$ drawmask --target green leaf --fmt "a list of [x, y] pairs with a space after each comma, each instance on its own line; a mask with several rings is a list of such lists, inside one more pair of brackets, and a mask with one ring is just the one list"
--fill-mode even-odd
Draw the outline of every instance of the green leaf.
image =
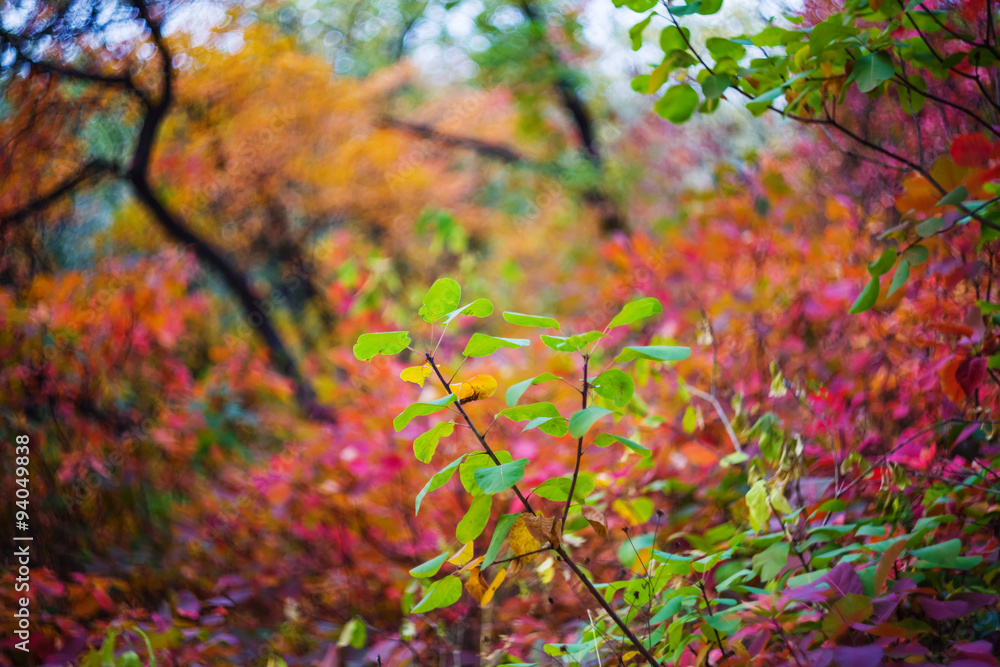
[[517, 422], [526, 421], [533, 422], [541, 420], [533, 424], [529, 423], [524, 430], [531, 428], [538, 427], [544, 432], [557, 437], [561, 437], [567, 433], [568, 429], [567, 423], [553, 404], [548, 402], [539, 402], [530, 404], [508, 408], [501, 411], [497, 416], [503, 416]]
[[879, 291], [879, 281], [877, 277], [872, 277], [851, 308], [849, 312], [852, 314], [857, 314], [869, 310], [875, 303], [878, 297]]
[[664, 28], [661, 32], [659, 40], [660, 45], [664, 53], [668, 54], [676, 50], [684, 51], [688, 48], [687, 46], [690, 35], [690, 30], [671, 25]]
[[685, 433], [691, 434], [697, 429], [697, 410], [692, 406], [688, 404], [682, 419], [682, 428]]
[[596, 406], [591, 406], [576, 412], [569, 418], [569, 432], [572, 438], [582, 438], [596, 421], [608, 415], [613, 414], [611, 410]]
[[609, 369], [594, 379], [591, 385], [598, 395], [608, 400], [618, 408], [626, 407], [634, 394], [635, 386], [633, 379], [627, 374], [617, 369]]
[[645, 359], [655, 361], [679, 361], [684, 360], [690, 357], [691, 351], [689, 347], [664, 346], [629, 346], [624, 348], [620, 354], [615, 358], [615, 362], [622, 363], [628, 362], [637, 359]]
[[746, 51], [745, 47], [731, 40], [719, 37], [711, 37], [706, 40], [706, 46], [714, 59], [718, 61], [725, 58], [730, 58], [736, 61], [740, 60], [746, 55]]
[[502, 465], [484, 468], [475, 471], [474, 475], [476, 483], [483, 492], [490, 495], [502, 492], [511, 488], [523, 477], [526, 464], [530, 461], [526, 457]]
[[[558, 502], [565, 502], [568, 498], [572, 479], [568, 477], [558, 477], [547, 480], [533, 489], [533, 493], [539, 497]], [[574, 499], [581, 502], [595, 489], [595, 480], [593, 475], [588, 473], [579, 473], [577, 483], [573, 491]]]
[[944, 220], [939, 217], [933, 217], [915, 226], [916, 231], [923, 239], [934, 235], [944, 227]]
[[418, 514], [422, 501], [426, 494], [439, 488], [448, 482], [465, 457], [464, 453], [433, 476], [418, 494], [416, 498], [415, 506], [416, 510], [414, 514]]
[[622, 444], [631, 450], [643, 456], [647, 456], [651, 455], [651, 451], [647, 448], [627, 438], [612, 434], [600, 434], [594, 438], [593, 444], [598, 447], [605, 447], [617, 442]]
[[488, 523], [492, 506], [492, 495], [482, 495], [473, 499], [469, 509], [456, 527], [456, 537], [460, 543], [465, 544], [474, 540], [482, 533]]
[[561, 380], [561, 378], [550, 373], [544, 373], [533, 378], [523, 381], [511, 386], [506, 393], [506, 402], [509, 407], [514, 407], [525, 391], [531, 386], [554, 380]]
[[748, 110], [755, 116], [759, 116], [770, 106], [772, 102], [780, 97], [784, 94], [784, 87], [780, 86], [766, 91], [755, 97], [746, 104]]
[[[475, 472], [480, 469], [496, 465], [492, 458], [486, 452], [478, 452], [468, 456], [465, 462], [461, 465], [459, 473], [461, 482], [466, 491], [475, 496], [480, 496], [484, 494], [475, 481]], [[494, 455], [501, 464], [510, 463], [513, 459], [510, 453], [505, 450], [494, 450]]]
[[427, 591], [424, 597], [412, 608], [411, 613], [425, 613], [432, 610], [449, 606], [461, 599], [462, 589], [461, 580], [455, 576], [448, 576], [433, 583]]
[[451, 552], [444, 552], [438, 556], [424, 563], [413, 568], [409, 572], [414, 578], [426, 578], [434, 576], [440, 569], [449, 556]]
[[685, 16], [700, 12], [702, 5], [702, 0], [693, 0], [684, 5], [674, 5], [666, 7], [669, 13], [673, 14], [675, 16]]
[[868, 270], [869, 274], [874, 277], [878, 277], [885, 274], [892, 268], [896, 261], [897, 257], [897, 252], [895, 248], [888, 248], [880, 255], [879, 259], [868, 264]]
[[592, 331], [587, 333], [565, 337], [542, 335], [540, 337], [543, 343], [551, 349], [563, 352], [577, 352], [581, 351], [591, 343], [608, 336], [602, 332]]
[[354, 355], [358, 360], [368, 361], [378, 354], [389, 355], [397, 354], [408, 347], [411, 342], [407, 331], [398, 331], [369, 334], [362, 334], [353, 348]]
[[504, 312], [503, 317], [507, 322], [515, 325], [544, 328], [551, 328], [559, 330], [560, 326], [558, 322], [553, 317], [529, 315], [513, 312]]
[[653, 12], [644, 19], [630, 28], [629, 32], [632, 48], [634, 51], [638, 51], [642, 45], [642, 33], [649, 24], [654, 14]]
[[701, 0], [701, 6], [697, 14], [705, 15], [709, 15], [717, 13], [722, 8], [723, 0]]
[[490, 543], [481, 565], [481, 569], [485, 569], [494, 562], [511, 527], [520, 515], [520, 512], [513, 514], [503, 514], [498, 520]]
[[789, 543], [783, 541], [779, 541], [771, 545], [762, 552], [753, 556], [752, 561], [752, 565], [754, 572], [758, 573], [762, 581], [767, 582], [774, 578], [787, 564], [789, 553]]
[[142, 662], [137, 653], [133, 651], [127, 651], [118, 658], [115, 663], [115, 667], [143, 667]]
[[355, 617], [346, 623], [342, 630], [337, 643], [337, 647], [345, 647], [349, 645], [356, 649], [360, 649], [364, 647], [367, 639], [367, 630], [365, 624], [359, 618]]
[[767, 491], [765, 482], [762, 480], [757, 480], [746, 495], [746, 501], [749, 511], [751, 526], [755, 533], [760, 533], [761, 529], [764, 528], [771, 516], [771, 511], [767, 501]]
[[913, 74], [906, 77], [911, 87], [902, 86], [897, 84], [896, 89], [900, 99], [901, 106], [906, 113], [913, 115], [918, 114], [923, 107], [926, 97], [920, 93], [927, 92], [927, 84], [923, 77], [918, 75]]
[[664, 568], [670, 573], [685, 576], [690, 575], [693, 566], [692, 562], [692, 558], [656, 550], [652, 550], [651, 555], [652, 559], [662, 563]]
[[723, 74], [708, 75], [702, 83], [702, 91], [706, 99], [712, 99], [719, 98], [731, 84], [730, 76]]
[[692, 116], [698, 105], [699, 101], [698, 93], [688, 84], [681, 84], [672, 87], [655, 103], [653, 109], [660, 116], [674, 124], [681, 124], [685, 122]]
[[917, 266], [925, 262], [929, 257], [929, 251], [925, 246], [917, 245], [906, 250], [903, 254], [903, 259], [908, 262], [912, 266]]
[[447, 314], [445, 318], [445, 324], [448, 324], [459, 316], [465, 316], [481, 318], [486, 317], [492, 314], [494, 309], [492, 302], [484, 298], [480, 298], [467, 305], [456, 309]]
[[966, 187], [960, 185], [947, 194], [935, 205], [937, 207], [961, 204], [968, 196], [968, 191]]
[[871, 91], [887, 80], [891, 79], [896, 74], [891, 56], [887, 52], [881, 51], [875, 53], [871, 53], [856, 60], [851, 77], [855, 80], [860, 91], [866, 93]]
[[853, 26], [844, 24], [842, 15], [836, 14], [814, 26], [810, 32], [809, 39], [810, 52], [817, 56], [823, 52], [830, 43], [857, 35], [859, 30]]
[[393, 421], [393, 425], [396, 432], [403, 430], [414, 418], [435, 413], [443, 409], [457, 398], [455, 394], [449, 394], [441, 398], [426, 402], [419, 402], [411, 404], [399, 415]]
[[529, 345], [530, 341], [525, 339], [516, 339], [502, 338], [490, 336], [477, 332], [472, 336], [462, 354], [467, 357], [484, 357], [492, 354], [502, 348], [511, 348], [515, 349]]
[[612, 330], [620, 326], [628, 325], [652, 315], [662, 313], [662, 307], [660, 303], [656, 298], [648, 297], [631, 302], [626, 304], [622, 309], [612, 320], [606, 329]]
[[908, 278], [910, 273], [910, 264], [906, 259], [900, 260], [900, 262], [895, 272], [889, 288], [888, 296], [892, 296], [895, 292], [903, 286]]
[[423, 321], [430, 323], [436, 321], [458, 307], [461, 299], [461, 287], [455, 280], [448, 278], [441, 278], [435, 282], [424, 296], [422, 305], [418, 312]]
[[434, 426], [429, 430], [416, 438], [413, 443], [413, 448], [415, 457], [418, 461], [429, 464], [434, 454], [440, 438], [452, 435], [455, 425], [451, 422], [443, 422]]

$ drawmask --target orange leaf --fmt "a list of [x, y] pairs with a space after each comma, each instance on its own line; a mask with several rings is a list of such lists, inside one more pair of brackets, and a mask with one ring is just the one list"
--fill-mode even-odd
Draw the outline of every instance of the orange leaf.
[[947, 397], [954, 403], [959, 403], [964, 399], [965, 393], [956, 378], [956, 371], [964, 359], [959, 358], [955, 358], [950, 361], [940, 370], [939, 375], [942, 389]]

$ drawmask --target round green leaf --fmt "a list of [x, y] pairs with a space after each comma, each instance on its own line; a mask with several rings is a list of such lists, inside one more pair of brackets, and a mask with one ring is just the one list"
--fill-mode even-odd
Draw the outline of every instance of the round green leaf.
[[397, 354], [408, 347], [411, 342], [407, 331], [398, 331], [369, 334], [362, 334], [353, 348], [354, 356], [360, 360], [368, 361], [378, 354], [389, 355]]
[[[558, 477], [547, 480], [533, 489], [533, 493], [539, 497], [558, 502], [565, 502], [568, 498], [572, 479], [568, 477]], [[575, 501], [583, 501], [595, 488], [595, 480], [593, 475], [588, 473], [582, 473], [578, 475], [576, 486], [573, 492]]]
[[634, 394], [635, 386], [633, 379], [627, 374], [617, 369], [609, 369], [598, 376], [591, 384], [597, 394], [610, 401], [618, 408], [624, 408], [629, 402]]
[[510, 489], [523, 477], [526, 464], [530, 461], [526, 457], [502, 465], [483, 468], [475, 471], [474, 476], [476, 483], [483, 492], [490, 495]]
[[689, 84], [681, 84], [670, 88], [654, 105], [654, 111], [663, 118], [675, 124], [681, 124], [688, 120], [694, 112], [698, 105], [699, 97], [696, 91]]
[[462, 582], [457, 576], [449, 576], [433, 583], [427, 591], [424, 597], [412, 608], [412, 613], [425, 613], [432, 610], [449, 606], [460, 599], [462, 592]]
[[883, 51], [871, 53], [856, 60], [854, 64], [852, 75], [860, 91], [866, 93], [871, 91], [887, 80], [894, 76], [895, 70], [891, 56]]
[[608, 415], [613, 414], [613, 411], [597, 406], [591, 406], [576, 412], [569, 418], [569, 432], [572, 438], [582, 438], [596, 421]]
[[[480, 496], [484, 492], [475, 484], [475, 471], [495, 465], [493, 460], [486, 452], [478, 452], [467, 457], [464, 463], [461, 465], [459, 473], [461, 482], [466, 491], [474, 496]], [[513, 460], [511, 454], [505, 450], [495, 450], [494, 454], [501, 463], [509, 463]]]
[[428, 323], [434, 322], [457, 308], [461, 298], [461, 286], [451, 278], [443, 278], [438, 280], [433, 284], [424, 297], [423, 304], [417, 313]]

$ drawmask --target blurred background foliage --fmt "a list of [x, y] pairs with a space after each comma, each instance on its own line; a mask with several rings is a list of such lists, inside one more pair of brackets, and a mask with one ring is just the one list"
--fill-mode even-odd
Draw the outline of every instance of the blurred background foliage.
[[[0, 9], [0, 322], [0, 421], [5, 445], [23, 432], [32, 440], [33, 652], [38, 665], [93, 664], [110, 628], [140, 649], [145, 631], [160, 664], [486, 664], [564, 661], [542, 651], [588, 625], [578, 590], [547, 560], [500, 590], [490, 610], [469, 601], [431, 615], [407, 615], [420, 588], [407, 572], [455, 541], [447, 531], [466, 511], [461, 496], [442, 493], [417, 524], [412, 497], [437, 468], [410, 463], [410, 442], [386, 426], [413, 399], [396, 382], [406, 360], [359, 364], [349, 349], [359, 333], [408, 327], [429, 284], [445, 274], [506, 310], [554, 314], [575, 327], [599, 328], [635, 295], [659, 297], [665, 314], [632, 336], [693, 346], [692, 360], [675, 368], [638, 364], [638, 396], [622, 423], [654, 453], [640, 461], [609, 449], [591, 453], [599, 497], [615, 530], [610, 541], [578, 537], [595, 574], [619, 579], [641, 572], [652, 547], [709, 552], [749, 520], [743, 499], [755, 470], [720, 463], [732, 450], [726, 418], [749, 451], [761, 452], [771, 478], [801, 484], [795, 506], [814, 506], [831, 480], [855, 480], [849, 511], [903, 530], [944, 496], [966, 553], [986, 557], [966, 586], [995, 587], [998, 513], [994, 491], [954, 490], [979, 460], [995, 461], [997, 320], [996, 241], [969, 226], [926, 242], [930, 257], [893, 296], [883, 284], [872, 313], [848, 316], [875, 259], [914, 206], [933, 210], [936, 199], [916, 182], [776, 113], [753, 118], [736, 98], [680, 126], [660, 118], [630, 83], [660, 57], [656, 44], [633, 49], [634, 12], [609, 2], [325, 0], [246, 2], [72, 0], [4, 3]], [[920, 148], [952, 184], [983, 188], [997, 180], [994, 136], [978, 163], [955, 155], [955, 140], [977, 129], [952, 108], [904, 114], [897, 98], [854, 95], [838, 112], [899, 148]], [[839, 9], [836, 2], [738, 3], [691, 22], [693, 40], [760, 30], [787, 13], [815, 23]], [[528, 353], [476, 362], [506, 387], [538, 368], [563, 375], [578, 372], [534, 344]], [[572, 451], [499, 423], [494, 436], [537, 458], [538, 481], [572, 460]], [[5, 555], [0, 575], [5, 610], [13, 608], [15, 563]], [[775, 639], [755, 664], [782, 664], [796, 653]], [[461, 432], [438, 448], [443, 461], [471, 448], [472, 438]], [[518, 335], [497, 318], [462, 330]], [[930, 437], [888, 459], [889, 448], [931, 427]], [[687, 385], [719, 397], [723, 415], [684, 389]], [[484, 419], [498, 411], [500, 394], [469, 409]], [[29, 664], [3, 639], [0, 665]], [[619, 528], [650, 535], [630, 554]], [[7, 544], [14, 509], [4, 503], [0, 533]], [[880, 484], [905, 468], [920, 484]], [[946, 80], [960, 97], [974, 91], [970, 82]], [[0, 492], [13, 498], [13, 477], [4, 474]], [[998, 645], [989, 623], [975, 638]], [[945, 11], [964, 12], [972, 3], [940, 3]], [[456, 360], [463, 343], [457, 339], [442, 350]], [[569, 398], [555, 386], [543, 400]]]

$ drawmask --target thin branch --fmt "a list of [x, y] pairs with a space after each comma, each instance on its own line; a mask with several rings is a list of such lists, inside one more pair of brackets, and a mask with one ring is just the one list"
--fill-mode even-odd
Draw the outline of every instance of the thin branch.
[[722, 421], [737, 453], [742, 453], [742, 447], [733, 429], [729, 420], [716, 396], [692, 386], [688, 386], [687, 389], [691, 394], [708, 402], [712, 405], [721, 421]]
[[405, 131], [425, 139], [434, 141], [443, 145], [471, 150], [478, 154], [510, 164], [528, 164], [532, 161], [511, 148], [498, 144], [494, 144], [470, 137], [455, 136], [442, 132], [430, 125], [410, 122], [389, 117], [381, 120], [383, 126]]
[[16, 210], [9, 213], [0, 214], [0, 226], [5, 227], [17, 224], [34, 214], [42, 211], [73, 192], [78, 187], [89, 180], [94, 179], [116, 171], [112, 165], [101, 160], [95, 160], [86, 164], [61, 182], [50, 191]]
[[[574, 470], [568, 496], [564, 507], [561, 531], [565, 529], [565, 525], [567, 520], [570, 507], [572, 503], [583, 454], [583, 435], [578, 439], [576, 456]], [[589, 388], [588, 376], [589, 364], [589, 355], [584, 355], [583, 370], [582, 405], [581, 409], [585, 411], [587, 407]]]

